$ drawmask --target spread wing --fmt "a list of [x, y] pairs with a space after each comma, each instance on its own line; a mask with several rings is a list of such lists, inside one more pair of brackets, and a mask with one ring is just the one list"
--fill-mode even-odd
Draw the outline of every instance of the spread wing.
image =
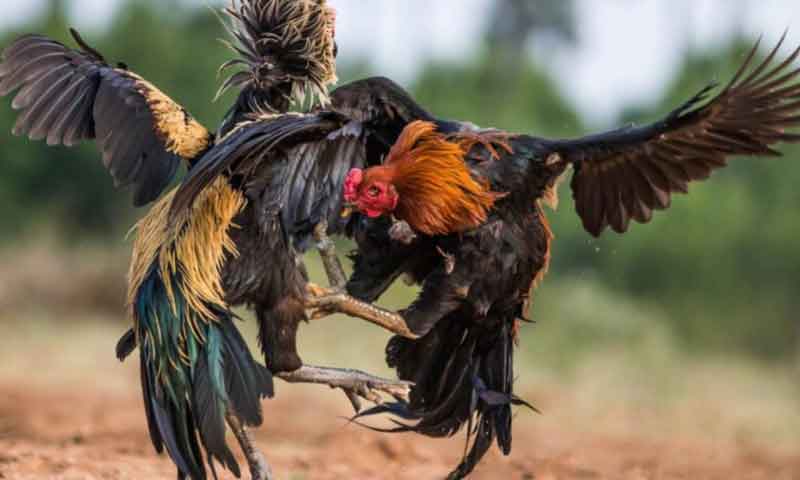
[[191, 206], [197, 195], [219, 175], [227, 175], [237, 185], [246, 191], [249, 198], [260, 200], [267, 215], [280, 213], [284, 228], [302, 248], [315, 225], [322, 220], [327, 220], [331, 234], [340, 232], [344, 225], [341, 215], [343, 183], [350, 169], [379, 164], [406, 125], [417, 119], [432, 119], [431, 115], [415, 103], [402, 88], [386, 78], [370, 78], [346, 85], [332, 92], [330, 108], [307, 114], [266, 115], [241, 124], [219, 142], [191, 171], [182, 184], [173, 203], [173, 215]]
[[83, 140], [95, 139], [103, 155], [103, 162], [118, 187], [132, 187], [135, 206], [141, 206], [157, 198], [173, 178], [182, 159], [189, 161], [203, 153], [213, 141], [211, 135], [180, 106], [151, 84], [127, 69], [111, 67], [99, 53], [90, 47], [72, 30], [73, 35], [82, 50], [73, 50], [56, 41], [40, 35], [27, 35], [18, 39], [3, 51], [0, 66], [0, 97], [18, 90], [11, 107], [21, 112], [13, 130], [15, 135], [25, 135], [34, 140], [46, 139], [48, 145], [73, 146]]
[[796, 83], [800, 69], [791, 70], [790, 66], [800, 54], [800, 49], [794, 51], [785, 61], [773, 65], [776, 54], [784, 38], [765, 60], [753, 68], [752, 63], [758, 48], [757, 44], [730, 83], [711, 100], [705, 100], [715, 86], [709, 86], [661, 121], [644, 127], [623, 129], [572, 141], [553, 142], [548, 149], [576, 167], [571, 183], [576, 209], [587, 231], [598, 237], [608, 226], [620, 233], [627, 231], [631, 219], [641, 223], [649, 222], [654, 210], [668, 209], [673, 192], [687, 193], [689, 182], [708, 178], [713, 170], [726, 166], [728, 158], [735, 155], [778, 156], [779, 152], [772, 148], [776, 143], [800, 141], [800, 135], [785, 130], [800, 124], [800, 84]]

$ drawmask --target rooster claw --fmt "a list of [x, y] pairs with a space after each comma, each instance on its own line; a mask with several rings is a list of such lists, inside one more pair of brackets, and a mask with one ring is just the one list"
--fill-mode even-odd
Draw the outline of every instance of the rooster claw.
[[380, 405], [384, 403], [384, 398], [382, 394], [390, 396], [400, 402], [408, 402], [409, 398], [410, 390], [413, 384], [409, 382], [385, 380], [375, 376], [373, 380], [356, 381], [353, 385], [346, 387], [340, 387], [344, 392], [354, 409], [355, 413], [360, 413], [362, 409], [362, 399], [366, 400], [375, 404]]
[[326, 287], [311, 282], [306, 283], [306, 292], [308, 295], [306, 302], [307, 305], [318, 303], [320, 299], [334, 294], [338, 294], [345, 293], [338, 289]]
[[307, 295], [305, 302], [306, 313], [309, 320], [316, 320], [321, 319], [336, 313], [336, 306], [346, 299], [347, 295], [344, 289], [336, 288], [327, 288], [309, 282], [306, 286]]
[[399, 401], [407, 402], [413, 383], [405, 381], [382, 378], [357, 370], [310, 366], [305, 365], [296, 371], [279, 373], [277, 376], [290, 383], [308, 383], [325, 384], [335, 389], [337, 388], [343, 390], [356, 411], [360, 412], [362, 399], [381, 405], [385, 394]]

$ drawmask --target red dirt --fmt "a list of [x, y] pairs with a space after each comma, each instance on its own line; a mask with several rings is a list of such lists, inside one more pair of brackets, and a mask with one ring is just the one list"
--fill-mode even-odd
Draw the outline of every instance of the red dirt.
[[[493, 449], [472, 478], [479, 479], [784, 479], [800, 479], [800, 451], [749, 442], [745, 433], [732, 439], [711, 433], [705, 438], [683, 438], [668, 431], [631, 434], [630, 428], [599, 428], [591, 423], [562, 422], [526, 413], [518, 414], [515, 447], [511, 457], [502, 457]], [[21, 387], [0, 383], [0, 479], [174, 479], [174, 471], [169, 461], [154, 454], [147, 435], [134, 375], [127, 375], [123, 388], [105, 388], [91, 381], [69, 387]], [[256, 433], [258, 442], [281, 479], [442, 479], [458, 461], [463, 447], [461, 438], [445, 441], [427, 439], [412, 435], [387, 435], [370, 432], [345, 422], [342, 417], [350, 413], [343, 395], [314, 387], [281, 386], [278, 399], [264, 403], [268, 422]], [[569, 408], [569, 399], [549, 398], [544, 402], [550, 412]], [[626, 413], [625, 425], [636, 425], [638, 415]], [[601, 418], [600, 425], [615, 424]]]

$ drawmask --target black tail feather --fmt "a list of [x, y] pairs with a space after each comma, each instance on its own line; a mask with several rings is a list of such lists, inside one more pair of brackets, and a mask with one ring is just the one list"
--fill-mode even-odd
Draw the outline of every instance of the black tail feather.
[[271, 372], [254, 360], [244, 340], [229, 317], [222, 316], [217, 323], [209, 325], [206, 331], [206, 341], [197, 352], [191, 368], [182, 367], [169, 373], [187, 380], [162, 383], [164, 379], [158, 376], [158, 357], [151, 354], [153, 346], [148, 337], [140, 347], [142, 389], [151, 439], [157, 452], [162, 453], [165, 449], [179, 470], [178, 478], [207, 479], [206, 462], [213, 478], [217, 478], [215, 460], [237, 477], [241, 478], [241, 471], [237, 461], [226, 441], [226, 413], [231, 408], [246, 425], [258, 426], [263, 420], [260, 399], [273, 395], [273, 381]]
[[245, 341], [233, 323], [229, 321], [222, 324], [223, 341], [224, 349], [225, 382], [231, 404], [238, 417], [248, 426], [258, 426], [262, 424], [263, 417], [260, 399], [274, 397], [274, 384], [272, 372], [257, 362], [253, 357]]
[[[162, 453], [165, 449], [181, 474], [189, 475], [194, 480], [206, 479], [205, 472], [202, 466], [202, 458], [199, 464], [196, 459], [196, 440], [182, 437], [191, 444], [187, 446], [181, 439], [179, 424], [183, 424], [185, 420], [182, 415], [177, 413], [173, 405], [169, 403], [159, 401], [159, 398], [164, 398], [165, 394], [157, 382], [154, 367], [148, 360], [150, 356], [150, 345], [144, 344], [140, 352], [142, 388], [150, 435], [157, 453]], [[193, 424], [191, 417], [187, 420]]]
[[222, 365], [211, 367], [205, 356], [200, 356], [195, 366], [192, 403], [200, 436], [208, 455], [208, 463], [215, 479], [214, 465], [213, 461], [217, 460], [232, 472], [237, 478], [241, 475], [238, 464], [233, 454], [226, 443], [226, 431], [225, 416], [227, 406], [212, 382], [216, 375], [211, 369], [221, 369]]
[[136, 348], [136, 338], [134, 330], [131, 328], [120, 338], [117, 344], [116, 349], [116, 356], [120, 362], [124, 362]]
[[351, 418], [351, 421], [355, 421], [365, 417], [368, 417], [381, 414], [389, 414], [408, 421], [414, 421], [422, 419], [420, 415], [411, 411], [406, 403], [398, 402], [387, 402], [389, 403], [384, 403], [358, 413]]
[[154, 396], [151, 387], [153, 383], [150, 377], [150, 370], [145, 360], [146, 355], [142, 354], [140, 357], [140, 373], [141, 385], [143, 394], [145, 411], [148, 425], [148, 429], [152, 443], [157, 453], [161, 454], [164, 450], [164, 440], [161, 435], [161, 430], [158, 426], [155, 408], [153, 402]]
[[468, 323], [459, 318], [444, 318], [424, 337], [415, 341], [395, 336], [387, 347], [387, 361], [391, 367], [396, 368], [401, 379], [414, 382], [409, 403], [400, 402], [382, 405], [366, 411], [353, 418], [356, 423], [367, 417], [380, 414], [388, 414], [410, 422], [417, 421], [413, 425], [395, 421], [398, 427], [390, 429], [372, 429], [377, 431], [396, 432], [411, 431], [433, 437], [453, 436], [466, 424], [467, 430], [466, 448], [461, 464], [450, 474], [449, 479], [460, 479], [469, 475], [495, 441], [502, 452], [507, 455], [511, 452], [512, 438], [512, 405], [532, 407], [513, 394], [513, 318], [500, 321], [493, 329]]

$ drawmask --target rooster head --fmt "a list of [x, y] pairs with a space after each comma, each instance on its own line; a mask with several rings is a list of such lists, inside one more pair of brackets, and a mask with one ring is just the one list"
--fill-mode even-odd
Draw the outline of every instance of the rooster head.
[[351, 169], [344, 184], [344, 199], [352, 207], [371, 218], [391, 213], [398, 219], [406, 222], [416, 231], [429, 235], [444, 235], [473, 229], [486, 221], [487, 215], [499, 195], [490, 191], [487, 182], [474, 178], [464, 159], [468, 145], [450, 139], [436, 130], [437, 126], [430, 122], [417, 121], [411, 123], [405, 128], [382, 165], [364, 169]]
[[373, 218], [393, 212], [397, 206], [399, 198], [398, 193], [391, 181], [390, 172], [386, 171], [386, 167], [376, 167], [365, 171], [355, 168], [348, 173], [344, 186], [344, 198], [347, 203], [369, 217]]

